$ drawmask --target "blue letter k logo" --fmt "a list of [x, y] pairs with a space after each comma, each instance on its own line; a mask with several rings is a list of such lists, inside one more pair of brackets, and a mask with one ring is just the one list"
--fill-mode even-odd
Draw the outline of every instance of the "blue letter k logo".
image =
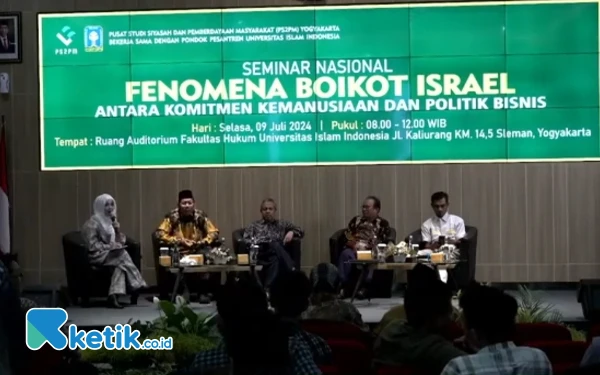
[[66, 323], [68, 316], [67, 312], [61, 308], [31, 308], [26, 315], [26, 345], [31, 350], [38, 350], [47, 342], [53, 348], [57, 350], [62, 350], [68, 346], [68, 338], [64, 335], [60, 329]]

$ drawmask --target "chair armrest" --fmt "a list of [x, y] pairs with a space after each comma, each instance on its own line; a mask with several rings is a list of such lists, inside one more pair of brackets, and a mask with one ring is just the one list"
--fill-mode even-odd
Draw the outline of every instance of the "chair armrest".
[[88, 251], [85, 245], [83, 244], [67, 243], [69, 244], [64, 244], [63, 249], [65, 261], [65, 267], [68, 268], [72, 267], [80, 269], [90, 267], [90, 264], [88, 255]]
[[473, 238], [467, 235], [461, 239], [460, 240], [460, 245], [470, 246], [473, 240]]
[[345, 234], [346, 228], [337, 231], [331, 236], [329, 240], [330, 260], [331, 263], [337, 263], [339, 256], [345, 243], [343, 243], [342, 239], [345, 238]]
[[169, 246], [171, 245], [161, 240], [158, 234], [158, 232], [160, 231], [156, 230], [152, 232], [151, 237], [153, 246], [157, 247], [156, 248], [157, 253], [157, 257], [159, 253], [159, 248], [165, 246]]
[[299, 249], [301, 246], [301, 242], [302, 242], [300, 238], [298, 238], [294, 237], [289, 243], [288, 246], [292, 248]]
[[467, 261], [475, 261], [475, 253], [476, 249], [475, 247], [477, 243], [477, 232], [472, 236], [463, 237], [460, 242], [458, 247], [460, 251], [460, 259]]
[[234, 253], [239, 254], [244, 254], [248, 253], [248, 248], [247, 250], [248, 244], [244, 241], [243, 237], [244, 231], [243, 229], [239, 229], [232, 232], [232, 242]]
[[390, 226], [390, 231], [388, 240], [394, 243], [396, 243], [397, 236], [397, 232], [395, 228], [391, 227]]
[[294, 237], [285, 247], [289, 253], [294, 263], [295, 267], [300, 268], [301, 266], [301, 239], [296, 237]]
[[141, 246], [140, 242], [128, 236], [127, 235], [125, 244], [129, 247], [131, 246], [135, 247], [140, 248]]
[[84, 293], [87, 287], [87, 284], [92, 276], [91, 267], [89, 260], [87, 246], [84, 242], [79, 233], [75, 232], [71, 232], [71, 233], [64, 235], [62, 239], [63, 251], [68, 289], [75, 295], [79, 295]]
[[142, 257], [141, 252], [141, 247], [140, 243], [132, 238], [128, 237], [127, 236], [126, 241], [127, 248], [126, 250], [129, 254], [133, 262], [140, 271], [141, 269], [141, 261]]

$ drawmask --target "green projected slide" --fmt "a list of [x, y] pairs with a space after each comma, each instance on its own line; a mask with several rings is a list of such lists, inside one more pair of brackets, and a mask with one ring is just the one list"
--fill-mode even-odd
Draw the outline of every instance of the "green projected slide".
[[420, 4], [402, 5], [306, 7], [60, 14], [39, 14], [39, 52], [41, 163], [42, 170], [357, 164], [440, 163], [600, 160], [599, 107], [599, 2], [579, 1]]

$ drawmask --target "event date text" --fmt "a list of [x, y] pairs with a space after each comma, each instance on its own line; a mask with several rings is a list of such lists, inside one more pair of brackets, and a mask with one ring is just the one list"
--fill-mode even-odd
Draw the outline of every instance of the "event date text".
[[310, 132], [316, 130], [347, 131], [378, 130], [382, 131], [391, 130], [445, 129], [448, 125], [447, 120], [443, 118], [430, 118], [428, 119], [402, 119], [399, 121], [394, 121], [387, 119], [368, 119], [363, 121], [357, 120], [344, 120], [344, 119], [325, 121], [321, 120], [314, 124], [310, 121], [290, 121], [268, 122], [261, 121], [253, 123], [231, 123], [209, 124], [191, 123], [191, 133], [202, 133], [206, 134], [223, 133], [221, 134], [264, 132], [274, 133], [275, 132]]

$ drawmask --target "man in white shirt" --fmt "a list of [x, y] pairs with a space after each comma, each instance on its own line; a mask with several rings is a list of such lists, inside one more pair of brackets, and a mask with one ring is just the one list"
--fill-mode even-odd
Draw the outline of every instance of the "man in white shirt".
[[[442, 244], [439, 237], [443, 237], [446, 244], [451, 244], [458, 247], [462, 238], [466, 236], [464, 220], [458, 216], [448, 213], [449, 201], [449, 197], [447, 193], [439, 191], [431, 195], [431, 206], [435, 215], [424, 222], [421, 227], [421, 233], [422, 241], [425, 242], [425, 248], [433, 250], [437, 250]], [[448, 274], [446, 270], [440, 270], [440, 277], [442, 281], [447, 282], [448, 278]]]
[[443, 192], [436, 192], [431, 197], [431, 205], [435, 215], [424, 222], [421, 227], [421, 231], [422, 241], [426, 243], [426, 248], [431, 249], [438, 249], [441, 245], [439, 236], [444, 236], [447, 244], [459, 245], [461, 239], [466, 236], [464, 220], [458, 216], [448, 213], [449, 201], [449, 197], [447, 193]]

